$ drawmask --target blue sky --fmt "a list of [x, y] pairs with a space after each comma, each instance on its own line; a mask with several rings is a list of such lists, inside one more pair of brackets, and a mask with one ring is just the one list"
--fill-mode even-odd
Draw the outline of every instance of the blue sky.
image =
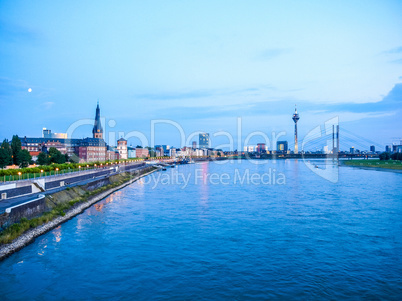
[[[287, 131], [285, 139], [292, 140], [293, 124], [291, 118], [296, 102], [300, 113], [299, 130], [301, 137], [318, 125], [335, 116], [340, 118], [340, 126], [383, 145], [394, 142], [401, 136], [402, 87], [402, 1], [130, 1], [115, 3], [108, 1], [0, 1], [0, 138], [10, 138], [14, 134], [33, 137], [41, 135], [41, 128], [46, 127], [55, 132], [65, 132], [75, 121], [94, 117], [96, 104], [99, 98], [102, 115], [107, 122], [103, 128], [126, 134], [133, 131], [139, 131], [149, 138], [151, 120], [168, 119], [180, 124], [187, 135], [195, 131], [217, 132], [228, 131], [237, 139], [236, 123], [238, 116], [242, 118], [242, 141], [252, 131], [261, 131], [270, 136], [272, 131]], [[170, 125], [158, 125], [155, 140], [157, 144], [179, 145], [178, 132]], [[91, 126], [83, 126], [74, 133], [76, 137], [91, 136]], [[216, 145], [225, 142], [217, 138], [211, 142]], [[110, 120], [116, 121], [113, 128], [107, 127]], [[131, 139], [130, 143], [137, 144], [137, 139]]]

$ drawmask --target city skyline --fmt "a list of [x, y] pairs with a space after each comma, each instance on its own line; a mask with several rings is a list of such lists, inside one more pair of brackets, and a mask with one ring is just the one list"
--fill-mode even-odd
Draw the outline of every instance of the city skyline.
[[[399, 139], [402, 90], [402, 22], [399, 17], [402, 12], [402, 4], [392, 1], [368, 3], [362, 1], [329, 3], [311, 2], [307, 5], [297, 2], [277, 3], [257, 1], [252, 5], [235, 3], [229, 6], [208, 2], [200, 4], [180, 5], [174, 2], [128, 3], [123, 7], [102, 2], [96, 7], [78, 4], [73, 8], [68, 5], [41, 1], [34, 4], [15, 1], [0, 4], [0, 36], [2, 43], [0, 62], [0, 109], [3, 114], [0, 124], [0, 136], [9, 139], [13, 134], [36, 137], [44, 126], [56, 132], [65, 132], [74, 121], [92, 118], [93, 103], [99, 100], [105, 114], [105, 133], [109, 130], [126, 133], [137, 130], [149, 138], [151, 120], [166, 119], [179, 123], [186, 132], [202, 131], [212, 133], [225, 130], [236, 137], [236, 119], [241, 116], [244, 136], [253, 131], [271, 132], [287, 131], [284, 140], [292, 141], [294, 123], [288, 118], [296, 102], [303, 117], [298, 129], [300, 140], [314, 127], [334, 117], [339, 117], [341, 128], [345, 128], [385, 146]], [[177, 133], [169, 126], [160, 126], [155, 143], [178, 145]], [[86, 137], [91, 128], [90, 124], [77, 131], [75, 138]], [[108, 128], [110, 119], [115, 122], [114, 128]]]

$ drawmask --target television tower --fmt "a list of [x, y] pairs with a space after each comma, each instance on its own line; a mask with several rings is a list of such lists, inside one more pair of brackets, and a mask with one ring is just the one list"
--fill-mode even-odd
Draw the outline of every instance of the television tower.
[[300, 118], [297, 112], [297, 109], [295, 104], [295, 113], [294, 113], [292, 118], [295, 124], [295, 130], [294, 147], [294, 153], [297, 154], [298, 154], [298, 146], [297, 129], [297, 123]]

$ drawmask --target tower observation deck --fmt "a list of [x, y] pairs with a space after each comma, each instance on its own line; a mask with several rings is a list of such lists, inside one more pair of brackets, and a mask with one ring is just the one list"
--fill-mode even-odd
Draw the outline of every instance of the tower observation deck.
[[294, 153], [297, 154], [298, 154], [298, 144], [297, 127], [297, 123], [300, 118], [297, 112], [297, 108], [295, 106], [295, 111], [292, 117], [293, 120], [295, 124], [295, 129], [294, 146]]

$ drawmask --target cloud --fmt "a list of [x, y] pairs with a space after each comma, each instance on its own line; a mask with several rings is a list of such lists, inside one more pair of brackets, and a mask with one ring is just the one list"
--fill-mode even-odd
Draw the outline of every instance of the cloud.
[[[212, 99], [212, 97], [218, 97], [240, 95], [244, 95], [253, 96], [260, 95], [265, 90], [277, 90], [277, 88], [271, 85], [265, 85], [260, 87], [251, 87], [235, 89], [220, 89], [198, 90], [178, 92], [167, 92], [153, 93], [135, 94], [134, 97], [139, 99], [156, 100], [171, 100], [169, 101], [178, 100], [182, 100], [189, 99], [187, 100], [202, 98], [208, 99]], [[180, 106], [194, 106], [195, 103], [186, 103], [180, 102]], [[198, 105], [203, 105], [202, 103], [198, 103]], [[170, 103], [170, 105], [174, 105], [174, 103]]]
[[287, 53], [291, 52], [291, 49], [281, 48], [270, 48], [272, 49], [267, 49], [262, 51], [258, 56], [259, 59], [266, 60], [270, 60], [277, 57]]
[[400, 47], [394, 48], [389, 50], [383, 51], [382, 54], [395, 54], [402, 53], [402, 46]]
[[402, 64], [402, 59], [398, 59], [396, 60], [390, 61], [390, 63]]
[[193, 91], [178, 93], [174, 93], [166, 92], [168, 93], [140, 94], [134, 95], [136, 98], [152, 100], [169, 100], [188, 99], [197, 98], [208, 97], [212, 96], [216, 94], [216, 92], [211, 90], [210, 91], [206, 90], [202, 90], [198, 91]]
[[8, 96], [15, 95], [15, 93], [24, 92], [28, 89], [27, 84], [27, 82], [23, 80], [15, 80], [3, 77], [0, 77], [0, 96]]
[[0, 34], [2, 38], [3, 41], [11, 42], [13, 43], [17, 43], [26, 42], [33, 43], [37, 42], [40, 38], [40, 35], [36, 32], [27, 28], [14, 24], [3, 22], [5, 21], [0, 21]]
[[46, 102], [42, 103], [43, 108], [46, 110], [48, 110], [52, 108], [54, 104], [54, 102]]

